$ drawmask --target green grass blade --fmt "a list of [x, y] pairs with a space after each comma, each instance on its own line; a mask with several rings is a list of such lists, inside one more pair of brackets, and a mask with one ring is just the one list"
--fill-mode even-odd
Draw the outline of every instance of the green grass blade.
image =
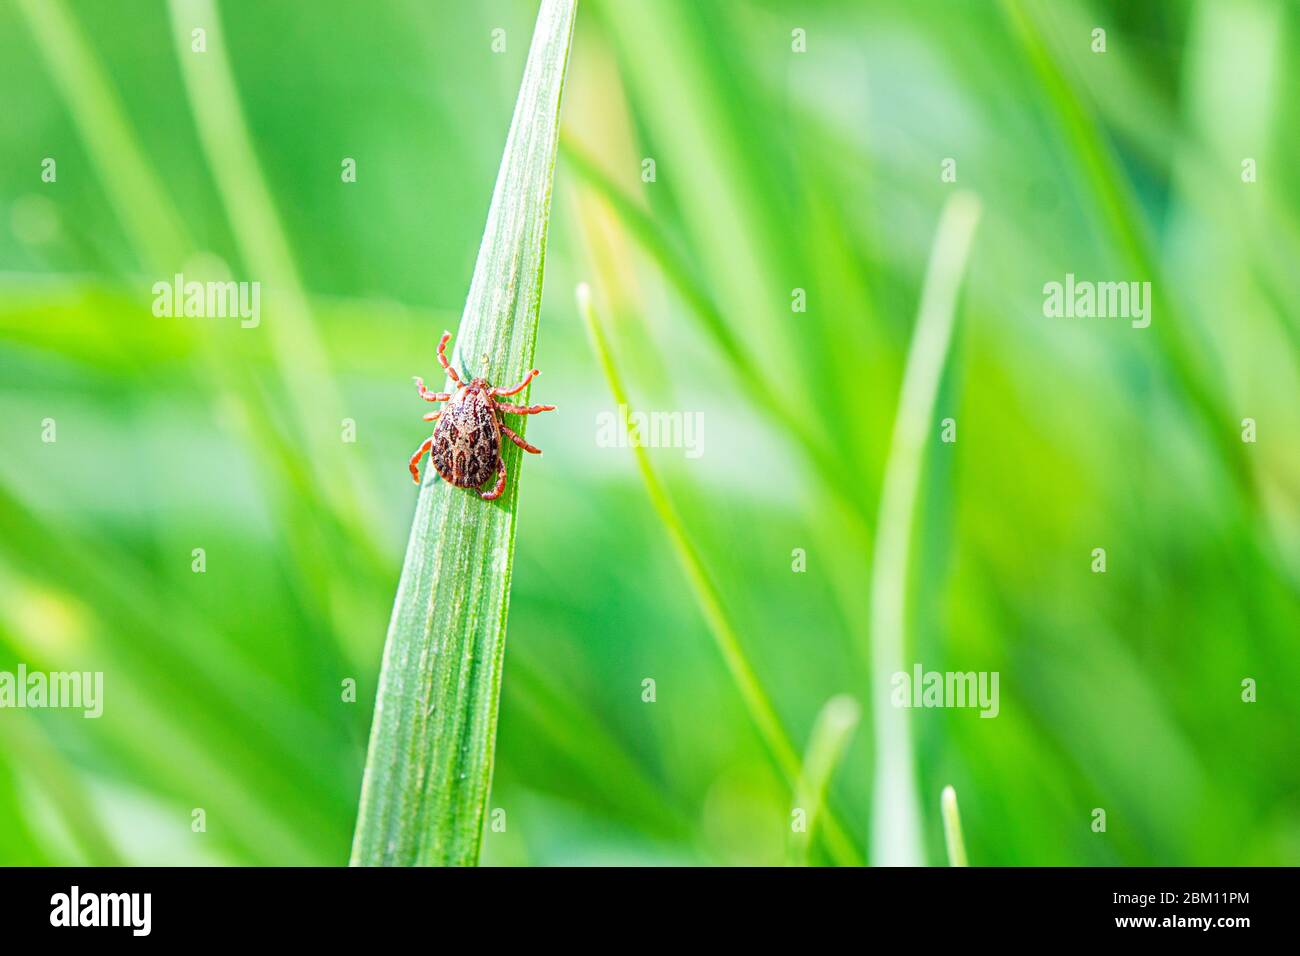
[[21, 0], [17, 8], [23, 14], [50, 69], [51, 76], [65, 100], [105, 188], [104, 193], [149, 272], [164, 271], [189, 244], [175, 207], [171, 205], [126, 117], [122, 104], [113, 94], [105, 68], [93, 54], [81, 28], [62, 0]]
[[796, 791], [794, 809], [804, 813], [804, 828], [794, 832], [790, 847], [791, 864], [806, 866], [812, 841], [825, 808], [830, 782], [860, 721], [861, 714], [859, 704], [850, 695], [842, 694], [829, 699], [819, 713], [811, 733]]
[[969, 193], [955, 193], [943, 209], [924, 284], [918, 318], [905, 369], [881, 496], [871, 586], [871, 622], [874, 729], [876, 744], [872, 837], [872, 855], [879, 865], [919, 865], [922, 861], [920, 829], [910, 732], [906, 711], [891, 706], [890, 675], [905, 669], [905, 596], [911, 532], [927, 437], [931, 435], [931, 419], [949, 348], [959, 289], [980, 212], [979, 202]]
[[[337, 439], [337, 423], [343, 416], [343, 408], [299, 273], [285, 228], [277, 214], [271, 187], [263, 175], [236, 87], [224, 27], [213, 0], [169, 0], [169, 11], [178, 62], [202, 148], [214, 177], [245, 267], [270, 289], [274, 303], [266, 324], [273, 355], [285, 384], [285, 395], [296, 416], [298, 434], [317, 465], [318, 482], [334, 497], [334, 511], [350, 522], [354, 539], [375, 548], [377, 506], [352, 457]], [[210, 47], [202, 54], [192, 52], [190, 28], [196, 26], [206, 29]]]
[[48, 807], [58, 814], [72, 839], [87, 860], [101, 866], [122, 866], [123, 862], [103, 824], [94, 800], [87, 791], [83, 781], [46, 736], [42, 725], [22, 710], [6, 715], [6, 744], [16, 758], [13, 764], [23, 767], [43, 790]]
[[[67, 108], [144, 276], [169, 277], [190, 262], [198, 247], [129, 119], [130, 113], [76, 16], [59, 0], [24, 0], [19, 8]], [[174, 335], [200, 362], [195, 371], [213, 405], [230, 407], [229, 427], [259, 452], [261, 465], [290, 489], [282, 506], [286, 512], [324, 510], [336, 469], [324, 468], [309, 476], [301, 465], [302, 448], [272, 424], [278, 411], [246, 365], [247, 355], [233, 347], [228, 337], [216, 336], [189, 321], [166, 325], [166, 336], [152, 323], [149, 335], [155, 343]], [[324, 574], [307, 572], [329, 558], [328, 545], [313, 536], [316, 526], [295, 516], [288, 521], [296, 559], [290, 566], [304, 593], [314, 593], [322, 607], [332, 601]], [[378, 545], [373, 523], [361, 520], [351, 511], [338, 511], [352, 533], [348, 547], [374, 559]], [[297, 368], [289, 349], [276, 351], [289, 394], [314, 393], [317, 382], [328, 386], [333, 377], [318, 371], [295, 384], [283, 367]], [[229, 126], [230, 108], [213, 118], [211, 106], [195, 113], [200, 129]], [[97, 315], [98, 325], [120, 341], [124, 333], [120, 314]], [[316, 441], [312, 460], [336, 459], [339, 443]], [[183, 30], [187, 44], [179, 51], [182, 68], [219, 51], [195, 55], [188, 50], [189, 30]], [[224, 71], [227, 105], [234, 93], [224, 58], [204, 75]], [[139, 275], [129, 275], [124, 282], [124, 296], [139, 295]], [[216, 26], [216, 13], [210, 6], [193, 12], [206, 24]], [[327, 423], [339, 419], [316, 408], [316, 419]], [[312, 436], [317, 426], [306, 427], [299, 420], [303, 435]], [[236, 162], [238, 180], [247, 168]], [[222, 140], [222, 134], [209, 132], [208, 139]], [[261, 274], [276, 274], [259, 263]], [[49, 321], [42, 325], [58, 328], [63, 325]], [[278, 276], [272, 284], [285, 285]], [[277, 320], [266, 323], [275, 330]]]
[[779, 422], [799, 445], [822, 480], [828, 493], [843, 502], [842, 530], [856, 539], [865, 551], [870, 545], [870, 529], [857, 497], [844, 491], [842, 463], [831, 453], [825, 437], [816, 433], [807, 416], [798, 414], [788, 403], [768, 403], [753, 384], [764, 380], [762, 369], [745, 344], [733, 334], [726, 318], [688, 263], [688, 257], [663, 235], [658, 223], [634, 202], [579, 146], [566, 141], [561, 144], [561, 153], [579, 179], [604, 201], [627, 232], [657, 264], [663, 276], [677, 292], [688, 307], [688, 314], [695, 317], [725, 356], [737, 380], [767, 415]]
[[[677, 556], [720, 652], [757, 730], [782, 775], [794, 787], [800, 775], [801, 763], [772, 704], [745, 652], [735, 629], [724, 608], [721, 596], [656, 473], [643, 446], [630, 432], [630, 444], [652, 505], [668, 533]], [[589, 288], [584, 282], [577, 290], [578, 307], [587, 326], [594, 350], [604, 372], [615, 403], [630, 410], [626, 420], [631, 421], [631, 405], [613, 361], [611, 350], [594, 312]], [[827, 811], [824, 822], [826, 844], [838, 863], [854, 866], [861, 861], [838, 818]]]
[[1019, 0], [1002, 0], [1002, 6], [1013, 32], [1068, 137], [1071, 153], [1091, 188], [1099, 220], [1114, 238], [1119, 259], [1166, 293], [1164, 320], [1152, 323], [1173, 380], [1184, 393], [1192, 409], [1201, 417], [1209, 439], [1217, 448], [1243, 500], [1253, 506], [1258, 504], [1252, 461], [1231, 429], [1221, 425], [1233, 418], [1216, 383], [1221, 373], [1210, 365], [1205, 354], [1211, 350], [1195, 340], [1192, 326], [1173, 285], [1164, 278], [1163, 266], [1134, 191], [1107, 145], [1106, 132], [1051, 52], [1035, 18]]
[[941, 797], [941, 807], [947, 851], [950, 867], [965, 867], [969, 865], [963, 837], [955, 789], [949, 785], [944, 788]]
[[[353, 865], [474, 865], [478, 860], [486, 802], [490, 788], [513, 554], [521, 452], [507, 441], [502, 450], [510, 475], [503, 497], [491, 503], [439, 480], [429, 467], [421, 490], [386, 644], [352, 854]], [[482, 375], [495, 382], [517, 382], [532, 365], [541, 294], [545, 246], [562, 94], [577, 0], [543, 0], [456, 344], [456, 363], [464, 376]]]

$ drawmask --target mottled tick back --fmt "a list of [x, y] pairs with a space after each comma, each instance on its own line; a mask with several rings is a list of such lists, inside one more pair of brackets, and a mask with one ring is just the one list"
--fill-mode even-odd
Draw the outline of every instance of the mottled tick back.
[[495, 474], [497, 479], [492, 491], [479, 493], [484, 500], [497, 499], [505, 489], [506, 469], [501, 453], [502, 434], [526, 452], [541, 455], [541, 450], [528, 443], [500, 420], [501, 413], [525, 415], [554, 410], [551, 405], [519, 406], [498, 400], [521, 392], [540, 372], [533, 368], [520, 384], [507, 389], [494, 387], [481, 378], [465, 384], [445, 357], [445, 348], [451, 334], [444, 331], [437, 350], [439, 361], [456, 386], [453, 393], [435, 393], [428, 390], [420, 377], [415, 379], [420, 396], [429, 402], [447, 402], [443, 409], [424, 415], [425, 421], [437, 421], [433, 435], [424, 441], [410, 460], [410, 471], [416, 483], [420, 482], [419, 461], [428, 452], [434, 468], [443, 479], [456, 487], [477, 489]]

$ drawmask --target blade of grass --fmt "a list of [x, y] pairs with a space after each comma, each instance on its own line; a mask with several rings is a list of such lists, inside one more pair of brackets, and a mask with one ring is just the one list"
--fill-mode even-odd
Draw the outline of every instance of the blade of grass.
[[[66, 103], [107, 196], [117, 214], [144, 274], [171, 277], [198, 249], [127, 118], [128, 113], [77, 20], [61, 0], [25, 0], [19, 7]], [[209, 334], [202, 326], [188, 323], [171, 323], [166, 330], [190, 346], [201, 365], [200, 380], [213, 405], [226, 406], [234, 412], [224, 418], [260, 453], [262, 465], [277, 478], [276, 487], [286, 488], [279, 506], [292, 516], [286, 521], [297, 560], [290, 565], [303, 593], [314, 596], [317, 606], [337, 606], [322, 584], [323, 574], [309, 573], [333, 552], [319, 540], [315, 525], [294, 517], [324, 510], [330, 471], [324, 470], [325, 481], [305, 468], [300, 446], [271, 425], [275, 410], [246, 364], [246, 356], [233, 349], [228, 337]], [[374, 560], [378, 545], [373, 526], [347, 513], [342, 516], [352, 533], [347, 546], [360, 548]], [[120, 329], [112, 316], [103, 316], [104, 325], [120, 337]]]
[[[502, 452], [510, 475], [503, 497], [491, 503], [439, 480], [429, 467], [418, 502], [385, 648], [351, 860], [353, 865], [474, 865], [478, 861], [486, 802], [490, 790], [514, 544], [521, 452], [507, 441]], [[561, 101], [577, 0], [543, 0], [525, 70], [456, 344], [459, 370], [497, 382], [515, 382], [533, 365]]]
[[1074, 87], [1056, 56], [1049, 49], [1038, 22], [1018, 0], [1000, 0], [1004, 14], [1072, 146], [1065, 154], [1076, 161], [1092, 190], [1099, 219], [1116, 241], [1119, 257], [1163, 294], [1163, 319], [1152, 322], [1169, 373], [1203, 423], [1211, 443], [1217, 448], [1239, 495], [1248, 506], [1258, 507], [1257, 484], [1252, 475], [1252, 461], [1231, 428], [1222, 427], [1233, 417], [1225, 411], [1223, 392], [1216, 384], [1221, 377], [1207, 355], [1213, 351], [1194, 339], [1195, 331], [1180, 300], [1176, 285], [1167, 282], [1142, 208], [1107, 144], [1108, 137], [1081, 92]]
[[941, 812], [943, 820], [946, 847], [950, 866], [957, 867], [965, 867], [969, 865], [965, 848], [959, 814], [957, 796], [953, 787], [949, 785], [944, 788], [941, 797]]
[[[793, 788], [800, 775], [800, 761], [770, 701], [744, 651], [737, 633], [724, 609], [721, 596], [664, 488], [651, 466], [647, 453], [635, 434], [629, 402], [603, 331], [595, 315], [589, 287], [584, 283], [577, 288], [578, 308], [586, 324], [594, 351], [605, 375], [615, 403], [630, 410], [625, 419], [638, 467], [653, 507], [664, 526], [713, 637], [751, 718], [780, 772]], [[832, 856], [842, 865], [857, 865], [860, 860], [843, 827], [834, 815], [827, 811], [825, 818], [825, 839]]]
[[890, 676], [904, 668], [906, 579], [912, 527], [925, 446], [948, 352], [958, 293], [981, 208], [976, 197], [959, 191], [944, 205], [923, 286], [918, 318], [907, 360], [882, 487], [871, 586], [872, 710], [876, 745], [873, 796], [872, 855], [878, 865], [921, 865], [922, 857], [919, 815], [909, 726], [905, 711], [891, 706]]
[[30, 811], [29, 799], [25, 793], [24, 780], [20, 778], [16, 762], [9, 759], [5, 748], [0, 748], [0, 818], [7, 822], [0, 830], [0, 853], [8, 865], [50, 866], [59, 855], [48, 844], [46, 829], [37, 822], [28, 823], [27, 815]]
[[684, 255], [668, 240], [650, 214], [613, 181], [585, 151], [569, 138], [561, 140], [560, 152], [563, 158], [580, 178], [611, 207], [630, 233], [659, 265], [662, 272], [695, 313], [708, 333], [738, 371], [742, 379], [752, 381], [759, 379], [759, 370], [745, 347], [732, 332], [723, 315], [700, 285]]
[[105, 189], [106, 196], [149, 272], [163, 274], [180, 250], [191, 248], [175, 208], [166, 200], [162, 184], [152, 170], [99, 61], [93, 56], [84, 34], [62, 0], [19, 0], [19, 8], [31, 29], [53, 79], [70, 110]]
[[624, 749], [597, 714], [590, 712], [563, 686], [547, 680], [527, 659], [515, 656], [512, 663], [512, 676], [508, 697], [512, 703], [512, 716], [519, 712], [529, 720], [528, 732], [555, 748], [559, 756], [610, 803], [649, 831], [686, 842], [691, 834], [691, 817], [677, 795], [646, 770], [645, 765]]
[[15, 765], [23, 767], [44, 791], [48, 804], [59, 816], [87, 862], [99, 866], [122, 866], [123, 862], [101, 819], [93, 798], [88, 792], [81, 777], [53, 744], [41, 723], [20, 710], [6, 716], [6, 743], [16, 758]]
[[[120, 720], [134, 726], [124, 732], [124, 747], [141, 752], [150, 762], [163, 753], [158, 779], [167, 771], [196, 786], [212, 803], [228, 797], [237, 808], [241, 831], [273, 861], [277, 850], [291, 846], [285, 819], [300, 825], [333, 807], [346, 809], [327, 727], [306, 708], [296, 707], [258, 662], [222, 640], [220, 634], [188, 601], [150, 589], [145, 570], [110, 541], [81, 531], [74, 536], [55, 523], [41, 521], [0, 481], [0, 572], [0, 605], [12, 612], [16, 593], [4, 586], [18, 568], [58, 594], [75, 581], [77, 597], [116, 626], [92, 628], [106, 666], [91, 669], [112, 671], [115, 688], [140, 687], [140, 692], [123, 691], [125, 699], [137, 700], [136, 706], [116, 710], [103, 723], [102, 742], [110, 745]], [[154, 711], [155, 701], [185, 699], [190, 722], [157, 724], [165, 711]], [[78, 659], [63, 659], [56, 669], [80, 669]], [[177, 634], [192, 635], [191, 641], [177, 641]], [[257, 789], [248, 788], [250, 778], [261, 782]], [[264, 720], [269, 712], [277, 713], [277, 721]]]
[[[223, 25], [212, 0], [169, 0], [169, 12], [179, 65], [202, 147], [215, 180], [244, 263], [272, 292], [275, 304], [266, 324], [272, 351], [286, 386], [286, 396], [297, 417], [300, 433], [333, 500], [334, 510], [350, 522], [355, 541], [377, 551], [378, 507], [352, 456], [345, 453], [335, 431], [343, 409], [322, 343], [313, 325], [310, 306], [269, 186], [263, 174], [243, 114], [228, 55]], [[202, 55], [190, 50], [190, 30], [200, 24], [207, 32], [209, 47]]]
[[638, 243], [687, 306], [687, 314], [695, 317], [721, 350], [742, 393], [751, 398], [761, 416], [772, 418], [802, 450], [821, 484], [825, 502], [816, 533], [829, 553], [847, 549], [854, 559], [830, 562], [829, 574], [844, 627], [845, 638], [862, 658], [864, 668], [869, 668], [868, 612], [862, 586], [873, 544], [868, 500], [857, 483], [846, 479], [847, 463], [838, 457], [833, 445], [809, 425], [810, 418], [798, 413], [796, 403], [768, 401], [753, 385], [764, 378], [746, 346], [731, 335], [725, 317], [689, 263], [690, 258], [677, 250], [678, 243], [582, 151], [570, 140], [561, 140], [561, 154], [587, 189], [579, 192], [575, 207], [594, 268], [605, 276], [605, 288], [617, 280], [598, 238], [603, 220], [620, 223], [624, 232]]
[[831, 698], [821, 709], [815, 722], [808, 744], [795, 793], [794, 809], [804, 811], [804, 829], [794, 833], [790, 846], [790, 861], [792, 865], [806, 865], [816, 829], [826, 805], [827, 794], [831, 780], [860, 721], [860, 706], [850, 695], [841, 694]]
[[667, 279], [705, 331], [725, 355], [736, 379], [761, 407], [764, 413], [777, 419], [800, 446], [821, 479], [828, 493], [840, 499], [844, 504], [842, 529], [856, 538], [865, 552], [869, 546], [871, 536], [867, 517], [863, 512], [858, 498], [844, 491], [843, 465], [830, 451], [828, 442], [813, 430], [806, 416], [799, 416], [787, 403], [771, 403], [759, 397], [753, 383], [763, 381], [764, 375], [749, 350], [732, 332], [722, 312], [714, 302], [684, 255], [663, 234], [658, 224], [633, 200], [575, 143], [565, 140], [561, 146], [562, 155], [582, 181], [603, 200], [628, 233], [657, 264], [663, 277]]

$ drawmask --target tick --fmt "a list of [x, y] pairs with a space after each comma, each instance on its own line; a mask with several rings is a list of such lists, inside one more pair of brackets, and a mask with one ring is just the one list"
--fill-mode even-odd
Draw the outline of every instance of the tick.
[[542, 451], [527, 442], [501, 421], [501, 414], [531, 415], [556, 409], [553, 405], [523, 406], [500, 401], [523, 390], [541, 372], [532, 369], [521, 383], [510, 388], [493, 387], [481, 377], [464, 383], [446, 358], [445, 350], [452, 333], [444, 332], [437, 348], [438, 361], [456, 385], [452, 393], [435, 393], [426, 388], [421, 377], [414, 378], [420, 397], [429, 402], [447, 402], [443, 408], [423, 415], [424, 421], [437, 421], [432, 435], [422, 443], [410, 460], [410, 471], [416, 484], [420, 483], [419, 462], [427, 452], [435, 469], [444, 480], [459, 488], [478, 489], [496, 472], [496, 484], [490, 492], [478, 492], [483, 500], [494, 500], [503, 493], [507, 474], [501, 451], [501, 435], [505, 436], [526, 452], [539, 455]]

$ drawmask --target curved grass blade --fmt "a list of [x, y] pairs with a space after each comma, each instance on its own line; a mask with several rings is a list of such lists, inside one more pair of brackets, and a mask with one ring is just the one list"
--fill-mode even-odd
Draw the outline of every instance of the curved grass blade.
[[813, 840], [826, 805], [830, 782], [860, 721], [861, 711], [857, 701], [847, 694], [839, 694], [827, 701], [818, 714], [810, 737], [796, 789], [794, 809], [805, 813], [803, 830], [794, 832], [790, 847], [790, 862], [794, 865], [806, 865]]
[[[747, 394], [752, 394], [752, 383], [764, 380], [763, 372], [746, 345], [735, 336], [726, 318], [688, 263], [686, 254], [678, 250], [654, 220], [646, 213], [577, 145], [566, 140], [561, 143], [561, 153], [578, 177], [603, 200], [628, 233], [657, 264], [662, 275], [677, 292], [688, 307], [688, 314], [694, 316], [726, 357], [738, 383], [742, 383]], [[763, 402], [763, 413], [774, 417], [799, 445], [822, 480], [827, 493], [842, 502], [842, 531], [853, 536], [865, 553], [870, 547], [871, 529], [858, 497], [845, 492], [842, 477], [842, 464], [830, 451], [825, 437], [816, 433], [806, 417], [795, 413], [787, 404]]]
[[[744, 649], [724, 607], [721, 596], [664, 488], [653, 469], [643, 445], [634, 439], [631, 443], [640, 473], [653, 506], [668, 534], [709, 628], [753, 722], [779, 771], [791, 786], [796, 786], [801, 770], [800, 761], [786, 732]], [[578, 306], [616, 404], [630, 409], [627, 420], [631, 420], [630, 404], [615, 366], [608, 343], [595, 315], [589, 287], [584, 283], [577, 288]], [[828, 809], [824, 814], [825, 842], [834, 859], [842, 865], [859, 865], [858, 853], [838, 819]]]
[[[503, 453], [510, 476], [503, 496], [492, 503], [442, 482], [429, 467], [418, 502], [385, 648], [351, 860], [353, 865], [476, 865], [491, 779], [513, 553], [521, 452], [507, 441]], [[577, 0], [543, 0], [456, 344], [456, 362], [462, 373], [496, 382], [518, 381], [533, 362], [561, 100]]]
[[941, 812], [943, 820], [946, 847], [950, 866], [957, 867], [965, 867], [969, 866], [963, 837], [955, 789], [950, 785], [944, 788], [941, 797]]
[[[6, 744], [15, 757], [14, 765], [22, 767], [39, 783], [49, 807], [56, 813], [84, 858], [99, 866], [122, 866], [123, 862], [80, 775], [65, 760], [59, 749], [51, 744], [39, 722], [20, 710], [6, 716]], [[20, 836], [23, 825], [21, 817], [16, 821], [6, 819], [6, 829], [15, 828]], [[0, 790], [4, 790], [2, 777], [7, 775], [6, 761], [0, 753]], [[17, 808], [22, 805], [16, 799], [12, 804]]]
[[913, 521], [926, 441], [950, 342], [959, 289], [980, 212], [980, 202], [969, 193], [955, 193], [943, 208], [924, 283], [918, 318], [906, 364], [881, 495], [871, 584], [872, 704], [876, 747], [871, 848], [874, 862], [880, 865], [920, 865], [922, 861], [920, 828], [910, 731], [905, 712], [892, 706], [890, 698], [890, 676], [904, 668], [906, 578]]
[[1207, 431], [1208, 441], [1216, 447], [1244, 503], [1257, 508], [1259, 483], [1254, 479], [1252, 459], [1224, 422], [1233, 419], [1226, 409], [1216, 370], [1207, 366], [1206, 354], [1212, 351], [1194, 340], [1194, 333], [1174, 287], [1168, 282], [1132, 186], [1123, 176], [1117, 160], [1106, 146], [1107, 135], [1050, 50], [1034, 15], [1018, 0], [1000, 0], [1010, 27], [1068, 138], [1071, 150], [1091, 188], [1100, 222], [1115, 240], [1117, 258], [1165, 293], [1164, 320], [1152, 322], [1173, 382], [1180, 388]]
[[[285, 385], [285, 397], [295, 414], [299, 435], [317, 466], [317, 477], [336, 514], [348, 522], [353, 542], [377, 553], [378, 503], [355, 462], [336, 438], [334, 423], [342, 419], [342, 405], [321, 339], [312, 320], [311, 309], [284, 226], [278, 216], [270, 185], [262, 171], [235, 84], [223, 23], [214, 0], [169, 0], [168, 7], [179, 67], [202, 149], [208, 162], [245, 266], [272, 290], [275, 302], [267, 327], [269, 344]], [[210, 34], [211, 48], [199, 56], [190, 50], [190, 26], [201, 25]]]
[[146, 159], [144, 149], [134, 134], [120, 100], [114, 96], [105, 66], [94, 56], [81, 28], [62, 0], [19, 0], [18, 9], [31, 29], [52, 78], [68, 108], [104, 186], [104, 194], [150, 273], [165, 271], [179, 251], [190, 247], [177, 210], [167, 202], [161, 181]]
[[[143, 275], [168, 278], [184, 267], [199, 249], [129, 119], [129, 111], [78, 20], [61, 0], [24, 0], [18, 7], [64, 101]], [[326, 576], [319, 568], [331, 553], [306, 515], [332, 510], [330, 490], [336, 469], [326, 468], [308, 476], [301, 463], [301, 448], [273, 424], [277, 409], [246, 366], [246, 358], [231, 345], [228, 337], [210, 334], [192, 323], [171, 323], [166, 333], [180, 340], [196, 359], [195, 373], [213, 405], [231, 408], [228, 427], [258, 453], [260, 466], [288, 491], [280, 498], [280, 507], [294, 515], [286, 523], [295, 559], [291, 566], [296, 585], [324, 608], [332, 605], [331, 596], [320, 583]], [[379, 538], [372, 524], [349, 511], [337, 512], [350, 533], [347, 546], [377, 562]], [[96, 313], [97, 325], [118, 342], [125, 336], [121, 314]], [[138, 295], [138, 275], [124, 277], [124, 296]], [[282, 371], [288, 356], [283, 348], [276, 353], [287, 388], [293, 379]], [[196, 57], [186, 49], [180, 52], [181, 64]], [[216, 22], [211, 9], [204, 23]], [[148, 333], [156, 343], [161, 337], [157, 331]], [[66, 328], [66, 323], [49, 323], [53, 327]], [[328, 380], [318, 372], [315, 381]]]

